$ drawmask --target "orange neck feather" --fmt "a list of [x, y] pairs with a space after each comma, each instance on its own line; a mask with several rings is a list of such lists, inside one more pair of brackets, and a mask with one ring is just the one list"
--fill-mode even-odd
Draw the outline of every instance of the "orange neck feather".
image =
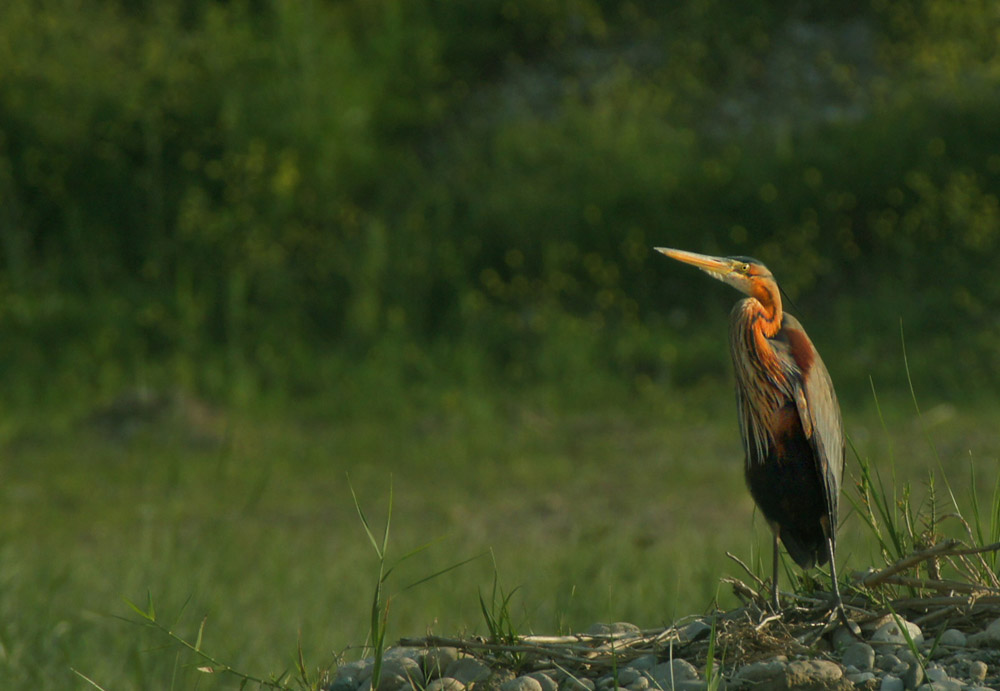
[[754, 320], [758, 332], [764, 337], [772, 337], [780, 330], [782, 319], [782, 308], [780, 294], [774, 282], [754, 281], [751, 296], [756, 303], [753, 310], [758, 318]]

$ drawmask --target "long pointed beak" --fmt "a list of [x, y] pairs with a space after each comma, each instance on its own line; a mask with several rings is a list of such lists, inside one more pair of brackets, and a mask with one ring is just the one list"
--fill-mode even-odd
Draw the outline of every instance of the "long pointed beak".
[[692, 265], [722, 280], [733, 270], [732, 261], [728, 259], [669, 248], [656, 247], [655, 250], [675, 260]]

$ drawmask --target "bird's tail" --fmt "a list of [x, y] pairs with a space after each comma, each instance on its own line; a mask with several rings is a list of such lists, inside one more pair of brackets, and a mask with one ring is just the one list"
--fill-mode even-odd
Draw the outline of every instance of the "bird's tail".
[[803, 569], [810, 569], [817, 565], [824, 565], [828, 560], [828, 556], [824, 541], [817, 541], [813, 539], [804, 539], [787, 530], [781, 530], [780, 539], [788, 553], [798, 566]]

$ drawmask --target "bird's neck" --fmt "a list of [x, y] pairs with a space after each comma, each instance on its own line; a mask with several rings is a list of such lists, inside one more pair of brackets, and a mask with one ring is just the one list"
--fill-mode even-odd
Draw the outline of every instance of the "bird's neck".
[[733, 335], [740, 334], [733, 344], [734, 362], [737, 352], [749, 352], [753, 354], [752, 361], [758, 364], [747, 372], [747, 376], [758, 376], [766, 373], [767, 378], [772, 381], [785, 381], [784, 369], [769, 339], [775, 337], [781, 329], [783, 315], [779, 298], [775, 300], [765, 293], [763, 300], [754, 295], [739, 302], [734, 310]]
[[751, 313], [754, 325], [764, 337], [770, 338], [776, 335], [781, 327], [783, 315], [780, 294], [776, 288], [768, 285], [758, 284], [753, 291], [746, 307]]

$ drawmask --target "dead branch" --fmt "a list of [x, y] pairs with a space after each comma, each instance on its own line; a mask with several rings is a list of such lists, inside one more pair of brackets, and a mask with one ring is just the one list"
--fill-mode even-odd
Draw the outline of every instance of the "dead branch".
[[903, 557], [885, 569], [864, 576], [860, 581], [860, 585], [870, 588], [883, 582], [887, 578], [905, 570], [909, 569], [922, 562], [939, 556], [962, 544], [956, 540], [946, 540], [928, 549]]

